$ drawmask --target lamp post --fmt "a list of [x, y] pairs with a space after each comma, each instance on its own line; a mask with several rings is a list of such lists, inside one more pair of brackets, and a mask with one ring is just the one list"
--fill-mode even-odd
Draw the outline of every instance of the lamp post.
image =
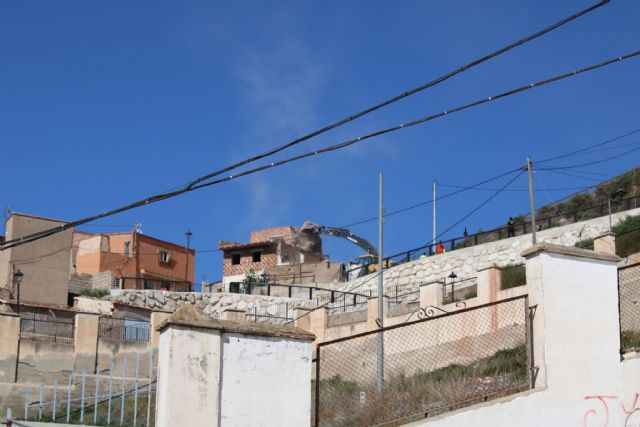
[[455, 283], [455, 278], [456, 280], [458, 276], [452, 271], [448, 277], [450, 279], [451, 289], [451, 301], [449, 302], [453, 303], [455, 300], [455, 287], [454, 289]]
[[188, 284], [189, 293], [190, 292], [192, 291], [191, 287], [191, 283], [188, 278], [189, 259], [189, 255], [190, 241], [193, 234], [190, 229], [185, 232], [186, 240], [187, 244], [186, 245], [186, 255], [185, 276], [185, 280]]
[[612, 220], [611, 205], [611, 201], [616, 199], [620, 197], [624, 197], [627, 193], [625, 189], [621, 187], [619, 187], [613, 192], [608, 194], [608, 206], [609, 226], [609, 230], [611, 233], [612, 229]]
[[16, 310], [19, 315], [20, 313], [20, 285], [23, 278], [24, 274], [19, 268], [14, 274], [14, 283], [16, 287], [16, 297], [17, 305]]

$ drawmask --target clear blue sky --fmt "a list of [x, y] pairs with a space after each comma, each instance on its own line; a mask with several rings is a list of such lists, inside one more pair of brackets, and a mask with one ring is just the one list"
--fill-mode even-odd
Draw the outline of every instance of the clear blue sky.
[[[186, 182], [206, 172], [284, 142], [435, 77], [594, 3], [585, 1], [364, 1], [223, 2], [219, 1], [113, 2], [61, 1], [4, 2], [0, 8], [0, 132], [3, 179], [0, 188], [0, 204], [16, 211], [71, 220], [106, 210]], [[184, 231], [191, 228], [196, 250], [214, 249], [219, 240], [247, 241], [250, 230], [313, 220], [321, 224], [338, 226], [376, 215], [378, 171], [385, 171], [386, 209], [391, 210], [429, 199], [432, 178], [444, 184], [468, 185], [522, 164], [527, 154], [539, 159], [591, 144], [639, 128], [640, 58], [632, 60], [325, 155], [138, 209], [81, 228], [92, 232], [129, 230], [136, 219], [142, 222], [145, 234], [184, 243]], [[456, 77], [446, 83], [295, 148], [289, 153], [300, 153], [396, 123], [434, 113], [517, 86], [633, 51], [640, 47], [640, 2], [618, 0], [552, 33]], [[423, 244], [431, 237], [431, 210], [428, 206], [386, 220], [386, 251], [393, 252]], [[460, 235], [466, 224], [470, 232], [503, 224], [508, 216], [529, 210], [525, 192], [504, 193], [447, 236]], [[476, 190], [440, 203], [439, 221], [443, 228], [453, 223], [492, 193]], [[536, 174], [537, 189], [589, 185], [592, 181], [542, 172]], [[216, 252], [197, 255], [197, 278], [220, 279], [221, 256]], [[585, 169], [610, 176], [638, 165], [638, 153]], [[342, 261], [359, 255], [359, 249], [345, 241], [325, 239], [325, 252]], [[373, 223], [355, 227], [353, 231], [377, 242], [377, 225]], [[563, 196], [571, 191], [538, 192], [538, 205]], [[557, 162], [565, 165], [604, 157], [613, 151]], [[527, 188], [524, 175], [511, 188]]]

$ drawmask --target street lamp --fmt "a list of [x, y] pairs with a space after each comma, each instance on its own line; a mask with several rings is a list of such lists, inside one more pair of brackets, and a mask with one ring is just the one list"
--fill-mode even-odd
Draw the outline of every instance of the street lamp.
[[14, 283], [16, 287], [16, 294], [17, 306], [16, 310], [19, 315], [20, 311], [20, 285], [22, 281], [24, 274], [19, 268], [14, 274]]
[[189, 253], [190, 241], [193, 234], [190, 229], [185, 232], [185, 234], [187, 243], [186, 248], [186, 255], [185, 276], [185, 280], [188, 284], [189, 293], [190, 292], [192, 291], [191, 286], [191, 284], [188, 278], [189, 258]]
[[619, 187], [613, 192], [608, 194], [608, 204], [609, 226], [609, 230], [611, 233], [612, 229], [612, 223], [611, 202], [612, 200], [616, 200], [617, 198], [621, 198], [625, 196], [627, 192], [624, 188], [620, 187]]
[[[449, 302], [453, 303], [455, 300], [455, 287], [454, 289], [455, 283], [455, 278], [456, 280], [458, 276], [452, 271], [448, 276], [449, 282], [451, 286], [451, 301]], [[445, 294], [446, 296], [446, 292], [445, 291]], [[446, 290], [446, 286], [445, 289]]]

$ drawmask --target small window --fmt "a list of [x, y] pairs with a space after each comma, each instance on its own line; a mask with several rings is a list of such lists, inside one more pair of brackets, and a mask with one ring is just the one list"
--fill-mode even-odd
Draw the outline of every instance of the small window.
[[169, 263], [171, 258], [171, 254], [169, 252], [165, 251], [160, 251], [159, 254], [159, 261], [165, 263]]
[[115, 277], [113, 278], [112, 289], [121, 289], [122, 287], [122, 278], [118, 277]]
[[128, 240], [124, 245], [124, 253], [125, 257], [129, 257], [130, 255], [130, 243]]
[[255, 262], [260, 262], [261, 260], [261, 252], [253, 252], [252, 255], [252, 261]]
[[232, 293], [240, 293], [240, 282], [231, 282], [229, 285], [229, 292]]
[[241, 260], [241, 258], [240, 254], [232, 254], [231, 257], [231, 264], [234, 265], [239, 265]]

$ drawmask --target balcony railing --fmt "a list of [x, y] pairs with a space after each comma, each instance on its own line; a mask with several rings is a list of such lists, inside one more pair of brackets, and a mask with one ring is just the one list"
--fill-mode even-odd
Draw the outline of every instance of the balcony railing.
[[193, 292], [193, 284], [188, 281], [182, 281], [167, 279], [154, 279], [131, 277], [122, 277], [122, 289], [129, 290], [135, 289], [136, 290], [163, 290], [175, 292]]

